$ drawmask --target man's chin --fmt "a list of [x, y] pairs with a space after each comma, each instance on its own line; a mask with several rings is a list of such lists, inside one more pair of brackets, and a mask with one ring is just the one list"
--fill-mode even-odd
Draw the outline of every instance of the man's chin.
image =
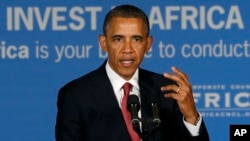
[[133, 69], [128, 69], [130, 70], [126, 69], [128, 70], [122, 70], [122, 72], [120, 74], [123, 78], [127, 80], [131, 79], [131, 78], [134, 74], [135, 70]]

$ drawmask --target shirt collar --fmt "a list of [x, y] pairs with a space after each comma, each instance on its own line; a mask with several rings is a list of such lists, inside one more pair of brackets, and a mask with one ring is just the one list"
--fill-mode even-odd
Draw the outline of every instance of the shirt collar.
[[127, 81], [117, 74], [110, 66], [107, 60], [106, 66], [106, 70], [108, 77], [110, 80], [113, 87], [115, 94], [116, 92], [117, 94], [118, 90], [119, 92], [125, 82], [128, 82], [132, 84], [133, 86], [133, 88], [135, 88], [139, 90], [138, 79], [138, 67], [136, 70], [134, 74], [131, 79]]

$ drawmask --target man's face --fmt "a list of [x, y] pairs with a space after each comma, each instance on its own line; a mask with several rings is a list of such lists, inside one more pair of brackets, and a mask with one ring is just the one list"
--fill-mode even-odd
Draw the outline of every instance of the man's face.
[[99, 37], [99, 41], [102, 48], [102, 49], [108, 53], [109, 64], [113, 70], [126, 80], [130, 79], [131, 78], [142, 61], [145, 53], [150, 49], [152, 42], [152, 37], [148, 37], [145, 25], [142, 19], [136, 18], [124, 18], [116, 17], [118, 18], [113, 18], [109, 24], [106, 31], [106, 35], [100, 35]]

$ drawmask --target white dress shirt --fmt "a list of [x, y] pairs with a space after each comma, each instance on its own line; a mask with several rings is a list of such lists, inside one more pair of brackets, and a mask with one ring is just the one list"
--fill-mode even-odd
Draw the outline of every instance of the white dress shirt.
[[[135, 73], [130, 80], [127, 81], [125, 80], [114, 71], [110, 66], [108, 62], [107, 62], [106, 66], [106, 70], [108, 77], [110, 80], [113, 87], [114, 92], [119, 105], [121, 108], [121, 103], [124, 93], [122, 87], [126, 81], [133, 85], [132, 89], [130, 94], [134, 94], [138, 96], [140, 101], [140, 89], [138, 83], [138, 68]], [[199, 135], [199, 131], [201, 124], [202, 118], [199, 112], [200, 117], [199, 120], [196, 125], [191, 124], [185, 121], [183, 116], [183, 120], [185, 126], [186, 126], [192, 136], [197, 136]], [[141, 117], [141, 112], [139, 109], [138, 116]]]

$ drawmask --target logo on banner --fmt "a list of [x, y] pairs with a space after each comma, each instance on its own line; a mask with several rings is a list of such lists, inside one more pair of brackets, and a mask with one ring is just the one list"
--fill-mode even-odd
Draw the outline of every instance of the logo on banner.
[[199, 110], [204, 117], [238, 117], [236, 118], [243, 117], [250, 117], [250, 84], [230, 84], [232, 85], [221, 84], [219, 85], [213, 84], [209, 85], [193, 85], [194, 97], [197, 106]]

